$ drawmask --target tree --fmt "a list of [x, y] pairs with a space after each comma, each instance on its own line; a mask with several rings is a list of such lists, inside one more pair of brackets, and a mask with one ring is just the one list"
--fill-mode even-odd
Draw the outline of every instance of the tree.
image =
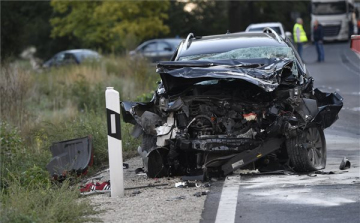
[[[181, 36], [185, 38], [189, 33], [193, 33], [199, 36], [210, 35], [224, 33], [228, 30], [227, 2], [223, 1], [193, 0], [188, 1], [171, 1], [170, 6], [168, 12], [169, 18], [165, 23], [171, 28], [171, 36]], [[192, 11], [188, 11], [184, 10], [188, 3], [193, 5]]]
[[127, 47], [129, 37], [134, 37], [139, 41], [149, 38], [156, 37], [161, 34], [165, 34], [169, 32], [169, 28], [164, 24], [164, 20], [167, 19], [167, 10], [169, 5], [169, 1], [118, 1], [114, 2], [106, 1], [71, 1], [53, 0], [51, 4], [57, 16], [50, 20], [53, 27], [52, 33], [52, 37], [65, 36], [75, 37], [81, 40], [86, 47], [95, 48], [100, 48], [106, 51], [113, 50], [117, 50], [123, 47]]
[[2, 60], [13, 59], [17, 58], [23, 50], [30, 46], [34, 46], [37, 50], [35, 56], [45, 60], [57, 52], [66, 49], [80, 47], [79, 42], [74, 38], [70, 40], [68, 37], [56, 38], [55, 39], [50, 37], [51, 29], [51, 25], [49, 21], [53, 13], [52, 7], [50, 5], [50, 1], [1, 1], [1, 56]]
[[284, 25], [286, 30], [291, 32], [295, 22], [295, 18], [292, 17], [292, 13], [296, 12], [298, 14], [303, 18], [304, 22], [304, 27], [307, 32], [309, 27], [310, 23], [309, 1], [231, 1], [228, 3], [229, 9], [229, 24], [231, 32], [244, 31], [249, 24], [253, 23], [276, 22], [280, 22]]

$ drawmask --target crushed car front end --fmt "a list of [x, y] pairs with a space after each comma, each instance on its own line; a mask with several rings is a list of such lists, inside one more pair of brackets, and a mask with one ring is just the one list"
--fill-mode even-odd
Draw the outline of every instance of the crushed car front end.
[[[138, 150], [143, 159], [146, 172], [149, 177], [159, 177], [177, 175], [201, 176], [206, 177], [226, 175], [239, 168], [253, 168], [265, 171], [272, 168], [287, 166], [301, 172], [325, 168], [326, 162], [326, 146], [323, 130], [335, 122], [342, 105], [341, 95], [324, 93], [313, 87], [313, 78], [309, 76], [290, 46], [283, 42], [278, 45], [278, 41], [270, 35], [252, 34], [272, 43], [264, 46], [253, 45], [213, 52], [187, 53], [183, 50], [193, 43], [195, 48], [202, 45], [196, 43], [196, 37], [190, 45], [191, 38], [186, 40], [180, 46], [173, 61], [159, 63], [156, 68], [162, 80], [151, 101], [147, 103], [122, 102], [122, 112], [124, 120], [135, 125], [133, 134], [135, 138], [142, 135], [142, 144]], [[250, 39], [249, 34], [244, 36], [226, 36], [220, 40], [243, 41]], [[218, 37], [202, 38], [197, 42], [215, 45]]]

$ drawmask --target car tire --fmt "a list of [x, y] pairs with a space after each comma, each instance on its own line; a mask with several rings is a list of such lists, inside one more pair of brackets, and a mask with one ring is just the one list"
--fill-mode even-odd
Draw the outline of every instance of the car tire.
[[143, 151], [149, 152], [156, 147], [156, 142], [157, 140], [155, 136], [147, 134], [144, 133], [142, 137], [142, 145], [141, 147]]
[[305, 130], [299, 134], [295, 137], [291, 138], [286, 141], [286, 145], [289, 158], [290, 158], [290, 162], [295, 171], [300, 172], [309, 172], [324, 169], [326, 165], [326, 143], [324, 133], [322, 128], [318, 127], [312, 127]]
[[168, 153], [168, 150], [162, 147], [163, 148], [157, 148], [156, 144], [157, 138], [157, 137], [152, 135], [146, 134], [144, 133], [142, 137], [142, 151], [146, 151], [147, 153], [147, 162], [144, 162], [146, 173], [149, 178], [156, 178], [168, 176], [169, 171], [168, 166], [164, 163], [166, 163], [166, 157]]

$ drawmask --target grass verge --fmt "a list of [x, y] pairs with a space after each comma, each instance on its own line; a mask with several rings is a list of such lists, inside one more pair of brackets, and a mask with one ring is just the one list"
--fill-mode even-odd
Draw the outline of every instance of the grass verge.
[[[93, 141], [95, 167], [92, 172], [108, 163], [105, 99], [105, 88], [110, 85], [120, 92], [121, 100], [148, 100], [159, 78], [155, 73], [155, 68], [150, 66], [146, 61], [132, 61], [125, 57], [104, 57], [100, 63], [87, 63], [77, 66], [64, 67], [43, 71], [39, 73], [30, 70], [29, 65], [24, 62], [2, 65], [0, 77], [0, 93], [3, 97], [0, 101], [0, 166], [1, 180], [0, 184], [1, 208], [1, 222], [85, 222], [97, 220], [86, 217], [95, 213], [93, 206], [84, 199], [79, 200], [79, 189], [75, 186], [71, 187], [67, 181], [58, 187], [50, 182], [48, 173], [45, 167], [51, 158], [49, 147], [54, 142], [92, 135]], [[122, 122], [123, 155], [125, 159], [135, 155], [140, 142], [130, 136], [132, 126]]]

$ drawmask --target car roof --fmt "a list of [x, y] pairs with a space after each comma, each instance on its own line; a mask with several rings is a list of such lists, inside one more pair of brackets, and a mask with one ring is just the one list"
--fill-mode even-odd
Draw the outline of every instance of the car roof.
[[173, 45], [177, 45], [184, 39], [178, 38], [162, 38], [158, 39], [154, 39], [148, 40], [140, 44], [137, 48], [138, 49], [139, 49], [145, 45], [152, 42], [166, 42]]
[[[213, 53], [229, 51], [235, 49], [240, 48], [268, 46], [287, 47], [289, 46], [283, 41], [277, 41], [274, 34], [260, 33], [247, 33], [246, 32], [242, 33], [224, 34], [221, 35], [205, 36], [197, 38], [193, 38], [189, 40], [189, 46], [186, 50], [185, 47], [180, 47], [177, 57], [190, 56], [192, 55]], [[181, 43], [184, 44], [185, 41]]]
[[81, 53], [79, 54], [93, 53], [98, 54], [97, 52], [89, 49], [74, 49], [70, 50], [67, 50], [59, 52], [62, 53], [71, 53], [76, 54]]
[[246, 28], [251, 28], [249, 27], [254, 28], [266, 27], [271, 26], [281, 26], [283, 25], [279, 22], [271, 22], [267, 23], [263, 23], [251, 24]]

